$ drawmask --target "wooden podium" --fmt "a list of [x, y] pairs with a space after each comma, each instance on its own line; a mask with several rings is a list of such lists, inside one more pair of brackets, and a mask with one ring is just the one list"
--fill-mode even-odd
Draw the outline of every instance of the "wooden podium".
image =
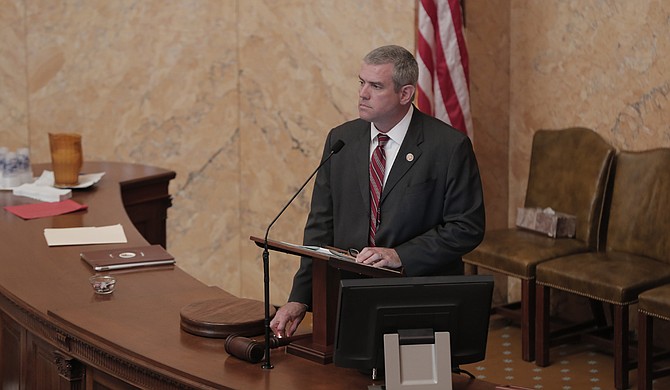
[[[312, 272], [312, 314], [313, 319], [311, 337], [302, 338], [291, 343], [287, 348], [287, 352], [322, 364], [332, 363], [336, 320], [339, 295], [340, 270], [347, 271], [371, 277], [399, 277], [403, 275], [401, 271], [384, 268], [378, 268], [349, 261], [317, 252], [294, 245], [268, 239], [268, 249], [302, 257], [309, 257], [313, 259]], [[250, 239], [260, 247], [264, 248], [264, 239], [252, 235]]]

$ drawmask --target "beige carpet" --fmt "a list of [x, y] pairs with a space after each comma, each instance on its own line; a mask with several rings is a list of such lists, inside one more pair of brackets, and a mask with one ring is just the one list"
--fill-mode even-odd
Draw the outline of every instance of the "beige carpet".
[[[494, 314], [491, 318], [486, 358], [483, 362], [467, 365], [460, 367], [467, 370], [477, 377], [494, 383], [521, 386], [531, 389], [562, 390], [599, 390], [614, 389], [613, 364], [612, 356], [599, 351], [592, 345], [569, 344], [555, 347], [551, 349], [551, 365], [543, 368], [537, 366], [532, 362], [526, 362], [521, 359], [521, 332], [519, 327]], [[670, 378], [659, 378], [654, 383], [654, 389], [670, 389]], [[631, 388], [636, 389], [636, 371], [632, 370], [630, 376]]]

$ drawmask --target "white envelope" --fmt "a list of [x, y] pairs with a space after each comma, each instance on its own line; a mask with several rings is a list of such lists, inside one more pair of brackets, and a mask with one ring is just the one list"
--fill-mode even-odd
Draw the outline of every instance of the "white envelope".
[[122, 243], [128, 242], [123, 228], [120, 224], [107, 226], [99, 227], [54, 228], [45, 228], [44, 233], [48, 246], [82, 245], [95, 244]]

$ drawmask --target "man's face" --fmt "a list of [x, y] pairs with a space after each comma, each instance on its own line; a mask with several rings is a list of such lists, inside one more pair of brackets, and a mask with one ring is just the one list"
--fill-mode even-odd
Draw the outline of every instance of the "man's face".
[[374, 65], [363, 63], [360, 70], [359, 79], [360, 83], [359, 92], [359, 115], [361, 119], [374, 123], [378, 130], [385, 132], [389, 130], [402, 119], [406, 112], [406, 108], [402, 104], [407, 104], [407, 99], [404, 98], [405, 93], [402, 89], [396, 93], [392, 80], [393, 64], [388, 64]]

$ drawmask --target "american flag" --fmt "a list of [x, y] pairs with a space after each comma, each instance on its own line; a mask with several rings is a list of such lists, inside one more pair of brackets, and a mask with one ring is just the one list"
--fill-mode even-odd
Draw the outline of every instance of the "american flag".
[[470, 111], [469, 90], [468, 56], [463, 33], [463, 18], [459, 0], [420, 0], [418, 8], [418, 24], [417, 61], [419, 65], [419, 76], [417, 100], [419, 109], [444, 121], [466, 134], [472, 139], [473, 135], [473, 125]]

